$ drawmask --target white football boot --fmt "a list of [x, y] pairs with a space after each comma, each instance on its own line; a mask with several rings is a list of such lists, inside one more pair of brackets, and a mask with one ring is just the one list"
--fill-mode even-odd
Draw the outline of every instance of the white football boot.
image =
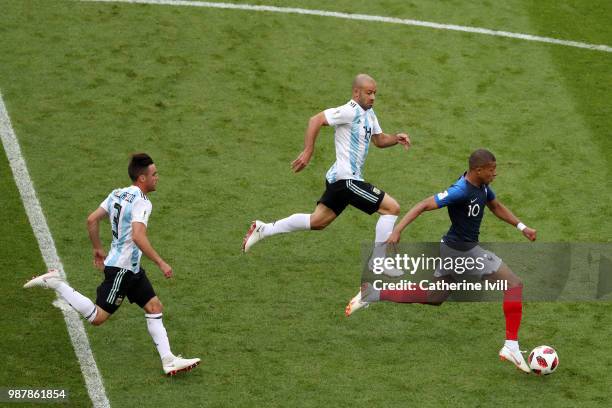
[[383, 270], [383, 274], [390, 277], [398, 277], [403, 276], [405, 272], [403, 270], [395, 268], [386, 268]]
[[363, 308], [367, 308], [370, 304], [370, 297], [372, 297], [372, 291], [374, 290], [372, 286], [369, 282], [365, 282], [362, 286], [360, 290], [350, 301], [345, 308], [345, 316], [348, 317], [355, 312]]
[[520, 370], [527, 373], [531, 373], [531, 370], [524, 359], [522, 355], [520, 350], [512, 350], [508, 347], [504, 345], [499, 353], [500, 360], [504, 360], [508, 361], [512, 363]]
[[179, 355], [175, 356], [165, 357], [162, 361], [163, 368], [164, 372], [167, 376], [173, 376], [180, 372], [189, 371], [199, 365], [201, 360], [199, 358], [185, 359]]
[[248, 252], [251, 247], [256, 243], [264, 238], [262, 232], [264, 224], [261, 220], [257, 220], [252, 222], [252, 223], [244, 238], [242, 245], [242, 250], [244, 253]]
[[38, 286], [47, 289], [56, 289], [61, 282], [64, 282], [58, 270], [56, 269], [50, 269], [47, 273], [33, 278], [29, 281], [22, 287], [26, 288], [30, 288]]
[[[382, 274], [393, 278], [403, 276], [405, 272], [403, 270], [392, 267], [390, 268], [386, 268], [383, 264], [382, 269]], [[369, 262], [368, 263], [368, 269], [373, 272], [374, 272], [374, 258], [370, 258]]]

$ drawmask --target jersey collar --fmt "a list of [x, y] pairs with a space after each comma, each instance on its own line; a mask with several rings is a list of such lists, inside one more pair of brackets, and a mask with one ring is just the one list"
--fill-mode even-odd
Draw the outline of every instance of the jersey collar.
[[477, 186], [473, 184], [468, 180], [466, 176], [467, 176], [467, 170], [461, 177], [466, 183], [474, 188], [479, 189], [483, 189], [483, 187], [485, 188], [488, 186], [485, 184], [480, 185], [482, 186]]
[[348, 103], [353, 102], [359, 110], [360, 113], [362, 113], [366, 112], [360, 105], [358, 102], [353, 99], [352, 99]]
[[129, 187], [132, 187], [136, 189], [140, 193], [141, 197], [147, 198], [146, 194], [137, 186], [138, 185], [133, 184]]

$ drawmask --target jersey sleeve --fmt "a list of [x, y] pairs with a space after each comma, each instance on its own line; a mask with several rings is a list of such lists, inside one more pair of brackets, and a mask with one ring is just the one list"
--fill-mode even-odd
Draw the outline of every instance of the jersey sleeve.
[[347, 104], [336, 108], [331, 108], [324, 110], [324, 114], [329, 125], [332, 126], [336, 126], [351, 123], [355, 117], [355, 113], [354, 109]]
[[372, 134], [376, 135], [379, 134], [383, 133], [383, 132], [378, 121], [376, 114], [372, 111], [373, 115], [373, 119], [372, 130]]
[[152, 211], [152, 205], [150, 201], [142, 199], [138, 199], [134, 204], [132, 211], [132, 222], [139, 222], [147, 225], [149, 217]]
[[111, 210], [112, 200], [112, 193], [110, 193], [107, 197], [100, 205], [100, 207], [104, 209], [106, 212], [110, 214]]
[[453, 185], [446, 190], [435, 195], [434, 196], [435, 201], [439, 208], [445, 207], [446, 206], [463, 202], [467, 199], [467, 195], [463, 189], [456, 185]]
[[493, 190], [488, 186], [486, 188], [487, 196], [486, 198], [487, 202], [490, 201], [494, 200], [496, 197], [496, 196]]

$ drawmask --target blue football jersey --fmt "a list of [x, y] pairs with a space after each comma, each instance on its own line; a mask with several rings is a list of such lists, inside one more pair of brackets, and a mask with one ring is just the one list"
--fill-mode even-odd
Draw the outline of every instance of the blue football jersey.
[[453, 184], [446, 190], [435, 195], [434, 198], [439, 208], [448, 207], [448, 213], [452, 224], [446, 235], [442, 238], [445, 243], [461, 242], [478, 242], [481, 222], [484, 214], [486, 203], [495, 199], [495, 194], [491, 188], [487, 185], [483, 185], [479, 187], [473, 185], [466, 180], [464, 174]]

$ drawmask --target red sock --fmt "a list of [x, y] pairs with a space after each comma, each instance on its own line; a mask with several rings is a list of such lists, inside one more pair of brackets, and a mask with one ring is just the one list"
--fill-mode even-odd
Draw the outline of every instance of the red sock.
[[417, 287], [412, 290], [380, 290], [380, 301], [389, 301], [399, 303], [427, 303], [427, 291]]
[[503, 309], [505, 317], [506, 329], [506, 340], [518, 340], [518, 331], [520, 326], [522, 315], [522, 286], [518, 286], [509, 289], [504, 292]]

